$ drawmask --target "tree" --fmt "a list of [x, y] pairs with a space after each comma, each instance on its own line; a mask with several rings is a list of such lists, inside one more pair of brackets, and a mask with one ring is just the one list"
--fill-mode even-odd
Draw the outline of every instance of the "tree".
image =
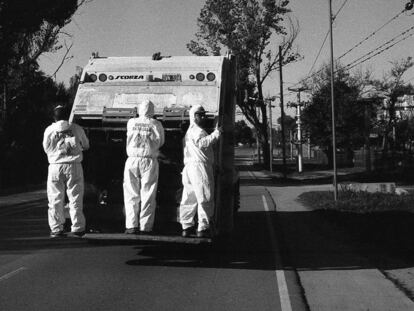
[[383, 154], [385, 158], [390, 148], [393, 154], [395, 151], [395, 143], [391, 136], [391, 134], [397, 122], [396, 105], [399, 97], [405, 94], [409, 94], [413, 92], [413, 88], [412, 85], [405, 83], [402, 77], [407, 70], [411, 68], [414, 64], [412, 57], [407, 57], [407, 58], [391, 62], [392, 66], [390, 70], [381, 81], [374, 81], [378, 90], [384, 91], [388, 98], [384, 107], [387, 115], [387, 118], [384, 123], [383, 130]]
[[[354, 83], [355, 79], [351, 78], [348, 72], [338, 67], [336, 74], [334, 84], [335, 104], [336, 134], [337, 148], [344, 148], [351, 157], [353, 149], [361, 147], [364, 143], [364, 139], [363, 135], [365, 123], [364, 106], [358, 102], [360, 90], [358, 86]], [[330, 73], [329, 69], [326, 65], [321, 72], [316, 84], [312, 86], [312, 91], [310, 103], [303, 109], [302, 118], [305, 130], [310, 134], [311, 143], [320, 146], [328, 157], [328, 165], [332, 166], [333, 153], [332, 144], [331, 102], [331, 96], [330, 81], [329, 77]]]
[[412, 118], [406, 118], [397, 123], [396, 128], [396, 148], [404, 152], [408, 150], [409, 151], [411, 152], [412, 145], [414, 141], [414, 119]]
[[244, 120], [240, 120], [235, 123], [235, 127], [234, 132], [235, 142], [238, 143], [246, 144], [247, 143], [252, 144], [254, 140], [253, 138], [253, 134], [252, 129], [248, 126]]
[[[289, 135], [289, 130], [293, 130], [296, 126], [296, 119], [288, 115], [285, 115], [284, 118], [285, 139], [287, 141], [288, 141]], [[281, 116], [277, 119], [277, 123], [281, 126], [282, 126]]]
[[[263, 85], [266, 79], [275, 71], [279, 69], [279, 57], [283, 58], [283, 65], [297, 60], [299, 56], [293, 45], [298, 33], [298, 25], [287, 16], [290, 11], [288, 7], [288, 0], [207, 0], [200, 13], [198, 20], [198, 30], [195, 37], [187, 46], [190, 51], [197, 55], [220, 55], [225, 48], [237, 56], [239, 69], [238, 78], [238, 90], [245, 90], [247, 94], [245, 100], [239, 100], [238, 105], [248, 121], [256, 128], [265, 156], [265, 163], [269, 163], [269, 152], [266, 103], [263, 93]], [[275, 37], [279, 39], [283, 54], [275, 53], [268, 47]]]
[[77, 66], [76, 69], [76, 73], [70, 78], [68, 91], [69, 95], [69, 104], [72, 106], [75, 99], [77, 90], [79, 85], [83, 68], [79, 66]]
[[[39, 70], [38, 59], [42, 53], [55, 51], [63, 47], [58, 43], [59, 35], [71, 36], [68, 34], [64, 34], [61, 30], [71, 19], [76, 10], [82, 5], [91, 0], [34, 0], [30, 1], [20, 0], [0, 0], [0, 63], [1, 109], [6, 102], [7, 106], [0, 121], [0, 187], [4, 185], [9, 186], [18, 181], [21, 186], [26, 181], [42, 177], [43, 167], [39, 164], [43, 158], [41, 143], [44, 128], [51, 121], [50, 117], [52, 108], [57, 102], [66, 103], [70, 100], [64, 84], [57, 84], [49, 77]], [[22, 161], [16, 161], [21, 157]], [[24, 167], [20, 164], [24, 162]]]
[[70, 22], [73, 15], [79, 7], [89, 0], [33, 0], [29, 1], [21, 0], [0, 0], [0, 77], [2, 80], [10, 76], [10, 71], [16, 70], [19, 67], [28, 67], [33, 66], [37, 68], [37, 61], [40, 55], [45, 52], [55, 51], [63, 47], [58, 44], [59, 35], [63, 26]]

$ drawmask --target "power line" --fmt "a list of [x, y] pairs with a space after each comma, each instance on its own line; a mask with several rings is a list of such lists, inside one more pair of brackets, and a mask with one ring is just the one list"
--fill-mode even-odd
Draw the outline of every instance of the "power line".
[[[407, 33], [414, 29], [414, 25], [396, 36], [376, 48], [356, 59], [350, 63], [344, 66], [345, 69], [350, 69], [362, 63], [387, 50], [392, 47], [398, 43], [407, 39], [413, 35], [414, 35], [414, 33], [412, 33], [406, 37], [404, 37], [400, 40], [391, 45], [389, 45], [389, 44], [393, 42], [400, 37], [407, 35]], [[374, 52], [379, 51], [379, 54]], [[367, 56], [368, 58], [364, 60], [362, 59], [366, 58]], [[374, 54], [370, 57], [368, 57], [372, 54]], [[387, 47], [388, 44], [389, 46]]]
[[388, 21], [370, 34], [355, 45], [347, 51], [337, 58], [340, 59], [342, 58], [361, 45], [366, 41], [372, 37], [376, 34], [386, 26], [396, 19], [406, 11], [406, 9], [403, 10], [393, 17]]
[[[396, 36], [367, 53], [356, 59], [350, 63], [344, 66], [343, 68], [348, 70], [354, 68], [354, 67], [363, 63], [384, 52], [399, 43], [405, 40], [414, 35], [414, 33], [412, 33], [390, 45], [389, 44], [393, 42], [399, 38], [405, 35], [410, 31], [414, 29], [414, 25]], [[321, 69], [311, 75], [308, 76], [301, 80], [301, 82], [305, 81], [311, 78], [319, 73], [324, 69], [322, 67]], [[374, 52], [379, 51], [376, 53]], [[371, 56], [369, 55], [374, 54]], [[300, 82], [296, 83], [299, 84]]]
[[[393, 21], [399, 17], [408, 10], [404, 9], [402, 11], [397, 14], [381, 26], [375, 30], [370, 34], [355, 45], [340, 56], [337, 58], [338, 60], [342, 58], [361, 45], [375, 35], [381, 30]], [[311, 68], [308, 73], [306, 77], [299, 82], [294, 85], [300, 84], [300, 83], [309, 79], [318, 74], [323, 70], [321, 69], [316, 72], [312, 74], [310, 74], [315, 66], [316, 62], [319, 57], [326, 40], [329, 33], [329, 31], [328, 31], [325, 37], [321, 47]], [[334, 20], [336, 17], [342, 9], [348, 0], [345, 0], [342, 5], [338, 11], [335, 15]]]
[[347, 68], [348, 70], [354, 68], [354, 67], [363, 63], [382, 53], [399, 43], [405, 40], [414, 35], [414, 32], [410, 34], [407, 37], [403, 38], [402, 39], [387, 47], [382, 50], [381, 50], [370, 57], [359, 62], [360, 63], [355, 64], [348, 68]]
[[323, 48], [328, 36], [329, 32], [329, 30], [326, 34], [322, 44], [314, 61], [307, 75], [309, 75], [312, 71], [318, 59]]
[[[328, 30], [323, 41], [321, 46], [313, 63], [310, 70], [309, 71], [307, 75], [309, 75], [312, 71], [320, 55], [326, 41], [329, 34], [329, 30]], [[341, 6], [333, 17], [332, 20], [334, 21], [345, 5], [348, 1], [349, 0], [344, 0], [344, 1]]]
[[333, 21], [335, 20], [337, 16], [343, 8], [348, 1], [349, 0], [344, 0], [343, 4], [341, 6], [337, 12], [333, 17]]

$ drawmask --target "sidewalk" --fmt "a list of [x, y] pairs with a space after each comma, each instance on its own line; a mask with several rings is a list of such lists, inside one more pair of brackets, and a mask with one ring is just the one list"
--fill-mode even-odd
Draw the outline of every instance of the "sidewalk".
[[301, 204], [297, 199], [300, 194], [307, 191], [330, 190], [331, 185], [309, 186], [266, 187], [275, 202], [286, 245], [289, 250], [291, 260], [298, 273], [306, 298], [311, 310], [325, 311], [342, 310], [414, 310], [414, 303], [366, 258], [359, 253], [347, 239], [346, 232], [340, 232], [341, 228], [337, 228], [310, 209]]
[[[333, 179], [333, 170], [304, 170], [302, 173], [294, 172], [287, 174], [286, 178], [288, 179], [302, 181], [307, 180], [311, 180], [326, 179], [332, 177]], [[352, 174], [361, 173], [365, 171], [363, 168], [342, 168], [337, 170], [337, 176], [344, 176]], [[263, 170], [261, 171], [257, 171], [258, 176], [270, 178], [283, 178], [283, 174], [277, 171], [275, 172], [271, 172], [267, 170]]]
[[[246, 171], [240, 172], [245, 177], [250, 176], [256, 181], [255, 186], [262, 185], [270, 194], [276, 206], [277, 216], [276, 231], [282, 234], [282, 246], [287, 249], [287, 260], [297, 271], [310, 310], [321, 311], [344, 310], [374, 310], [378, 311], [387, 310], [414, 310], [414, 303], [403, 290], [397, 287], [395, 280], [399, 281], [398, 286], [412, 287], [414, 271], [413, 265], [409, 262], [400, 263], [389, 258], [381, 258], [382, 252], [378, 253], [369, 245], [357, 242], [350, 236], [350, 232], [357, 231], [352, 229], [352, 217], [350, 227], [341, 226], [331, 221], [333, 217], [321, 211], [315, 211], [305, 206], [297, 200], [302, 193], [312, 191], [334, 191], [331, 183], [320, 184], [316, 185], [286, 184], [281, 180], [276, 183], [274, 179], [278, 179], [283, 177], [279, 172], [271, 173], [267, 171]], [[332, 175], [332, 171], [313, 171], [300, 174], [296, 173], [287, 175], [290, 181], [294, 180], [302, 182], [308, 180], [325, 182]], [[371, 258], [381, 256], [376, 260], [384, 263], [379, 263]], [[346, 174], [346, 171], [339, 171], [339, 174]], [[368, 252], [369, 258], [365, 256]]]

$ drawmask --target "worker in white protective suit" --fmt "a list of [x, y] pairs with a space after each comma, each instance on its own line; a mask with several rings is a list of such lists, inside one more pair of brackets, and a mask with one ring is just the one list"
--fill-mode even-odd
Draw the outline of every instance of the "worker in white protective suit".
[[68, 112], [66, 108], [62, 106], [57, 106], [54, 110], [54, 123], [47, 127], [44, 133], [43, 144], [43, 148], [47, 155], [49, 163], [47, 185], [48, 207], [48, 220], [51, 232], [50, 237], [52, 238], [65, 236], [64, 228], [65, 220], [64, 212], [65, 198], [65, 190], [69, 201], [69, 212], [72, 224], [71, 229], [72, 235], [77, 236], [82, 236], [85, 232], [85, 218], [83, 212], [84, 179], [82, 166], [83, 150], [89, 149], [89, 141], [82, 127], [76, 124], [68, 122]]
[[203, 128], [205, 125], [205, 109], [200, 105], [196, 105], [191, 108], [189, 113], [190, 121], [190, 125], [184, 139], [184, 168], [182, 174], [183, 192], [180, 207], [180, 222], [182, 226], [182, 237], [189, 237], [193, 232], [195, 223], [194, 218], [197, 213], [198, 220], [197, 237], [210, 237], [210, 220], [214, 212], [214, 178], [213, 169], [214, 155], [212, 145], [220, 138], [221, 128], [216, 128], [209, 136]]
[[159, 172], [158, 156], [160, 147], [164, 144], [164, 130], [160, 122], [153, 118], [154, 112], [154, 106], [152, 102], [148, 100], [144, 100], [139, 106], [139, 117], [130, 119], [127, 124], [127, 152], [128, 158], [125, 163], [123, 188], [124, 190], [124, 200], [126, 221], [125, 222], [126, 229], [125, 234], [146, 234], [152, 231], [154, 222], [156, 205], [156, 196]]

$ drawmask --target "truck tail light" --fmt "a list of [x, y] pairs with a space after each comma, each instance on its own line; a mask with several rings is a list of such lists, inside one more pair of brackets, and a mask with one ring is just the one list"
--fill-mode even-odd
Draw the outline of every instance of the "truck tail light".
[[107, 75], [105, 74], [101, 74], [99, 75], [99, 79], [101, 82], [105, 82], [107, 79]]
[[205, 79], [205, 75], [202, 73], [197, 73], [196, 75], [196, 79], [199, 81], [203, 81]]
[[94, 74], [90, 74], [86, 73], [84, 80], [84, 82], [88, 83], [89, 82], [95, 82], [97, 80], [97, 76]]
[[215, 79], [215, 74], [211, 72], [207, 74], [207, 80], [210, 81], [214, 81]]

